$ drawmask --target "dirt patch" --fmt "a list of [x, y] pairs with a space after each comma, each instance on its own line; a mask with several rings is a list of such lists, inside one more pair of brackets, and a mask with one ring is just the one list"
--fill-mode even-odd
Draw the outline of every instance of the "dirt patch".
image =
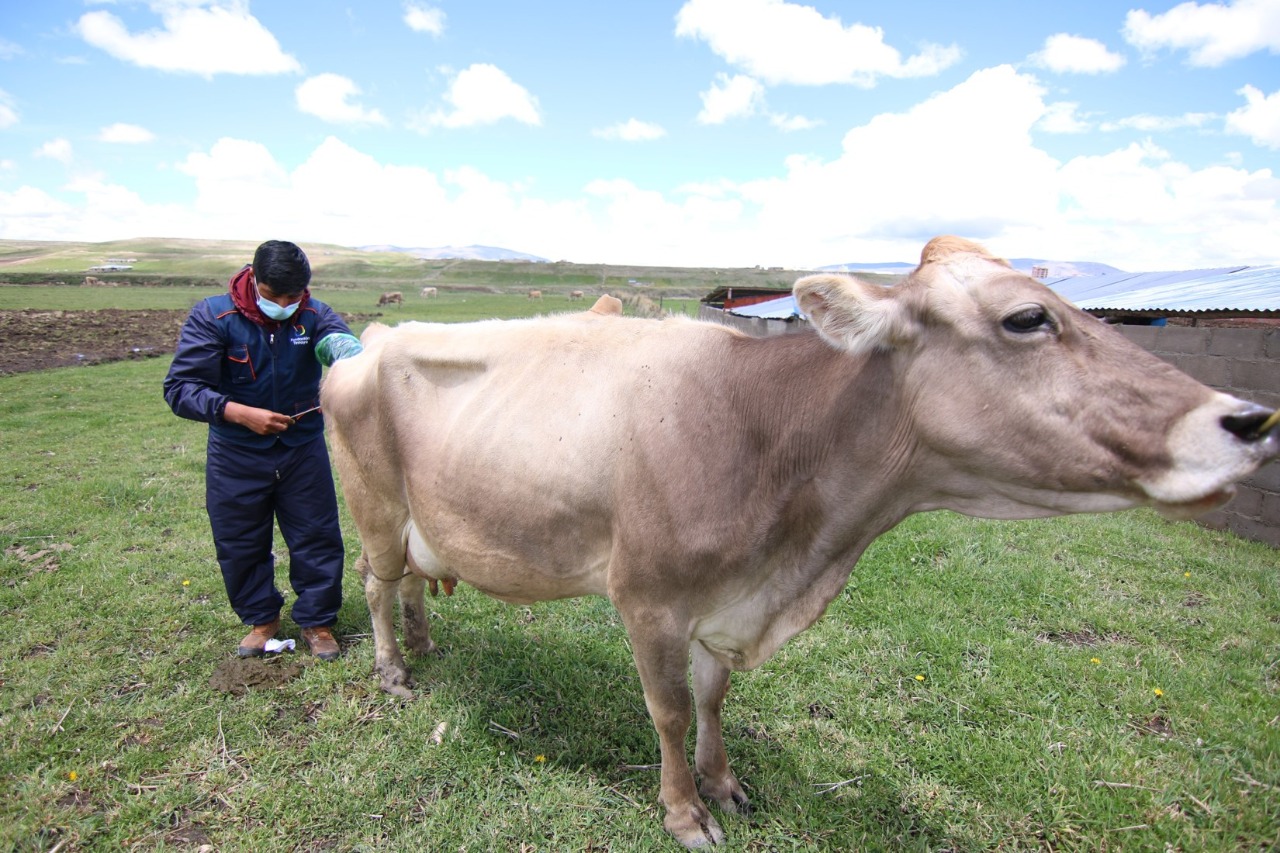
[[1036, 637], [1040, 642], [1056, 643], [1072, 646], [1091, 647], [1107, 643], [1122, 643], [1126, 641], [1122, 635], [1114, 633], [1100, 635], [1089, 629], [1079, 631], [1047, 632], [1038, 633]]
[[[60, 367], [99, 364], [129, 359], [168, 357], [174, 353], [181, 328], [189, 312], [185, 310], [142, 310], [105, 309], [84, 311], [0, 310], [0, 376]], [[382, 314], [350, 314], [343, 317], [350, 326], [380, 318]]]
[[142, 310], [105, 309], [88, 311], [0, 310], [0, 376], [58, 367], [98, 364], [128, 359], [170, 356], [174, 351], [182, 324], [189, 313], [185, 310]]
[[212, 689], [239, 696], [244, 694], [250, 689], [270, 689], [282, 686], [300, 675], [305, 666], [301, 663], [278, 655], [263, 658], [231, 659], [222, 662], [207, 682]]

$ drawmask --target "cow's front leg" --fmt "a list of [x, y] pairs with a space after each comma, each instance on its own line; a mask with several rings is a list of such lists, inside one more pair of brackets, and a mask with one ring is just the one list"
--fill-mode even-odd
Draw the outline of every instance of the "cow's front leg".
[[686, 846], [692, 848], [723, 842], [724, 833], [698, 794], [686, 754], [686, 738], [692, 714], [687, 678], [689, 649], [687, 635], [665, 628], [663, 618], [647, 618], [647, 614], [626, 620], [648, 710], [660, 739], [661, 762], [660, 802], [665, 808], [664, 828]]
[[399, 594], [403, 621], [404, 645], [411, 651], [420, 655], [427, 655], [436, 651], [436, 646], [430, 635], [430, 629], [424, 595], [425, 579], [411, 573], [401, 579]]
[[375, 670], [381, 677], [380, 689], [402, 698], [412, 698], [412, 682], [396, 639], [393, 621], [394, 606], [401, 578], [388, 581], [379, 577], [374, 570], [366, 576], [365, 593], [369, 608], [375, 644]]
[[729, 766], [723, 738], [721, 712], [729, 688], [730, 670], [708, 652], [701, 643], [696, 641], [692, 644], [693, 684], [696, 707], [697, 730], [695, 754], [695, 767], [701, 779], [700, 793], [704, 797], [714, 800], [727, 812], [749, 814], [751, 809], [748, 799]]

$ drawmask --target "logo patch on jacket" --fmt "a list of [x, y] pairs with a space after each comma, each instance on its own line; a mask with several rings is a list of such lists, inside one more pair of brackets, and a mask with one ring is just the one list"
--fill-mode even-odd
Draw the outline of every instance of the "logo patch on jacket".
[[309, 333], [304, 325], [298, 324], [293, 326], [293, 336], [290, 342], [294, 345], [307, 345], [310, 341]]

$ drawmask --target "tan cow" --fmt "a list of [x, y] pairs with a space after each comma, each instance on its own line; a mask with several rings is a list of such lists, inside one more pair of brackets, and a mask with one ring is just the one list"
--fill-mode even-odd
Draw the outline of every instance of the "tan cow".
[[438, 298], [438, 289], [433, 286], [422, 287], [420, 295], [423, 298]]
[[569, 301], [576, 301], [584, 299], [584, 292], [581, 290], [572, 290], [569, 295]]
[[[748, 800], [727, 763], [720, 715], [731, 671], [754, 668], [821, 616], [870, 542], [911, 513], [946, 508], [975, 516], [1013, 519], [1149, 505], [1176, 517], [1204, 512], [1229, 500], [1236, 481], [1278, 454], [1280, 433], [1263, 430], [1269, 411], [1202, 386], [976, 245], [956, 238], [937, 238], [925, 247], [919, 268], [890, 289], [833, 274], [798, 280], [794, 295], [818, 333], [752, 338], [720, 325], [679, 318], [658, 321], [584, 314], [457, 325], [406, 324], [369, 333], [367, 351], [332, 367], [322, 397], [346, 500], [362, 536], [376, 657], [383, 690], [406, 697], [411, 680], [393, 631], [393, 599], [400, 590], [406, 645], [420, 653], [433, 649], [422, 596], [424, 582], [466, 583], [495, 598], [521, 604], [587, 594], [608, 597], [624, 622], [661, 749], [660, 796], [666, 829], [688, 847], [724, 839], [703, 797], [734, 813]], [[686, 734], [695, 708], [697, 788], [686, 754]]]
[[535, 299], [542, 300], [542, 292], [539, 290], [529, 290], [527, 296], [528, 299]]
[[377, 305], [379, 307], [392, 304], [401, 305], [403, 302], [403, 294], [400, 292], [384, 292], [379, 298]]

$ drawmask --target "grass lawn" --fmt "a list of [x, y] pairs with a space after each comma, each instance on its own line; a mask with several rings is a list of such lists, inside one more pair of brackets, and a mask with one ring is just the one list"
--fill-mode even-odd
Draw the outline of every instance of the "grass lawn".
[[[167, 358], [0, 377], [0, 707], [0, 850], [380, 850], [675, 850], [660, 827], [656, 744], [620, 621], [605, 600], [585, 599], [524, 608], [501, 605], [468, 588], [431, 602], [440, 659], [410, 659], [419, 696], [403, 703], [377, 691], [367, 611], [355, 574], [348, 576], [337, 631], [347, 652], [337, 664], [320, 664], [301, 652], [265, 664], [277, 685], [228, 694], [209, 684], [244, 632], [226, 603], [203, 510], [204, 426], [172, 417], [159, 394]], [[989, 522], [943, 513], [916, 516], [876, 541], [824, 618], [757, 671], [736, 675], [724, 718], [730, 758], [757, 809], [752, 817], [719, 816], [731, 850], [1262, 850], [1280, 846], [1280, 596], [1275, 549], [1136, 511], [1031, 522]], [[437, 305], [406, 305], [404, 315], [446, 310], [444, 294]], [[344, 508], [349, 564], [360, 550]], [[529, 307], [510, 294], [502, 310]]]

